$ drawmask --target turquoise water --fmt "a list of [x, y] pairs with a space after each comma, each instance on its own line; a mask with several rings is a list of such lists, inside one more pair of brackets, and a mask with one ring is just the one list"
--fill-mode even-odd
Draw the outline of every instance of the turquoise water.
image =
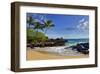
[[68, 42], [65, 42], [66, 47], [67, 46], [71, 46], [75, 45], [79, 43], [88, 43], [89, 41], [89, 39], [68, 39], [67, 38]]

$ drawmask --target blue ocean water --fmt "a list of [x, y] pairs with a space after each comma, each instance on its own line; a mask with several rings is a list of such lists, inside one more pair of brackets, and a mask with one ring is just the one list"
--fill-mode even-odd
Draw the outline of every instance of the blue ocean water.
[[[79, 43], [89, 43], [89, 39], [69, 39], [65, 39], [65, 45], [67, 46], [71, 46], [75, 45]], [[68, 40], [68, 42], [66, 41]]]

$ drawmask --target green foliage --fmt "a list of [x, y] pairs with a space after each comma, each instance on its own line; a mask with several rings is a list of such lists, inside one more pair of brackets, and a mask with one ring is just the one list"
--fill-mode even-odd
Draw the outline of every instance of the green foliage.
[[44, 28], [44, 33], [46, 33], [48, 29], [52, 28], [53, 26], [54, 28], [54, 25], [52, 21], [53, 20], [45, 20], [43, 30]]
[[45, 23], [45, 28], [49, 28], [48, 29], [52, 27], [54, 27], [54, 25], [52, 21], [53, 20], [46, 20]]
[[33, 24], [34, 24], [34, 18], [33, 20], [32, 16], [28, 16], [27, 21], [27, 22], [29, 25], [29, 26]]
[[[35, 31], [32, 29], [27, 29], [27, 41], [28, 43], [35, 42]], [[34, 39], [33, 40], [33, 38], [34, 38]]]
[[36, 30], [40, 30], [38, 29], [43, 30], [43, 25], [42, 27], [43, 23], [42, 25], [41, 23], [36, 21], [35, 23], [34, 21], [34, 29]]
[[40, 42], [48, 40], [47, 39], [47, 38], [44, 33], [40, 32], [36, 33], [38, 34], [36, 37], [39, 43]]
[[27, 42], [30, 43], [34, 43], [32, 44], [39, 42], [43, 42], [47, 40], [48, 38], [49, 37], [45, 36], [45, 34], [41, 32], [38, 32], [32, 29], [27, 29]]
[[[27, 22], [29, 24], [29, 26], [33, 25], [34, 26], [34, 28], [32, 28], [30, 27], [30, 28], [27, 28], [27, 43], [33, 43], [33, 44], [38, 42], [45, 42], [48, 38], [47, 36], [45, 36], [46, 33], [48, 29], [50, 29], [51, 27], [54, 27], [54, 25], [53, 23], [52, 20], [45, 20], [44, 23], [41, 24], [39, 21], [33, 18], [32, 16], [30, 16], [27, 18]], [[41, 30], [42, 32], [39, 32]], [[44, 32], [42, 33], [42, 32]]]

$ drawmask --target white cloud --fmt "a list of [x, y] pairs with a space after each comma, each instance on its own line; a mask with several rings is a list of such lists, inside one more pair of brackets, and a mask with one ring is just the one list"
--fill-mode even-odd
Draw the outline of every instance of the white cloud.
[[82, 30], [88, 30], [89, 28], [89, 22], [83, 18], [83, 19], [80, 20], [78, 26], [77, 24], [77, 29]]
[[85, 19], [83, 18], [79, 21], [80, 23], [85, 21]]

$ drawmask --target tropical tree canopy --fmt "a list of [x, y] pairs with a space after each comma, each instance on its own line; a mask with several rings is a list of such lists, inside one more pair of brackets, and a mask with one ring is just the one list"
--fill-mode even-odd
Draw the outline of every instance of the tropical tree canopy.
[[54, 25], [52, 21], [53, 20], [45, 20], [45, 26], [43, 27], [50, 29], [48, 28], [54, 27]]
[[[38, 32], [32, 29], [27, 29], [27, 40], [29, 44], [30, 42], [33, 43], [44, 41], [45, 41], [49, 38], [46, 36], [45, 35], [45, 34], [41, 32]], [[38, 35], [37, 36], [37, 34], [38, 34]]]
[[42, 24], [39, 22], [34, 22], [34, 29], [38, 29], [43, 30], [43, 24]]
[[52, 21], [53, 20], [45, 20], [43, 28], [45, 34], [47, 31], [47, 30], [51, 28], [52, 27], [54, 27], [54, 25]]
[[27, 18], [27, 22], [30, 26], [31, 25], [34, 23], [32, 16], [28, 16]]
[[[32, 25], [33, 27], [27, 28], [27, 40], [30, 43], [31, 42], [31, 43], [42, 42], [46, 41], [49, 38], [45, 35], [48, 29], [50, 29], [51, 27], [54, 27], [54, 24], [53, 24], [52, 20], [44, 20], [42, 24], [39, 20], [33, 18], [32, 16], [28, 16], [28, 18], [27, 18], [27, 22], [29, 24], [30, 27]], [[42, 32], [40, 32], [40, 29]], [[42, 33], [43, 32], [43, 33]]]

